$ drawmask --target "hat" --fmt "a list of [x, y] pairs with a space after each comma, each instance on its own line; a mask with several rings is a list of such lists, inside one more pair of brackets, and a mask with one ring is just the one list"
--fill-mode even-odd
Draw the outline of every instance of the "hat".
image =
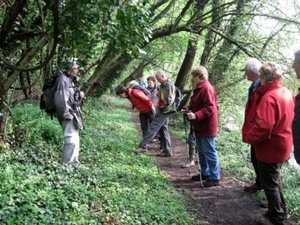
[[129, 82], [127, 86], [130, 88], [135, 87], [133, 86], [138, 86], [139, 84], [137, 81], [133, 80]]
[[79, 66], [78, 67], [77, 62], [78, 58], [72, 58], [68, 59], [68, 68], [70, 69], [74, 68], [78, 68]]

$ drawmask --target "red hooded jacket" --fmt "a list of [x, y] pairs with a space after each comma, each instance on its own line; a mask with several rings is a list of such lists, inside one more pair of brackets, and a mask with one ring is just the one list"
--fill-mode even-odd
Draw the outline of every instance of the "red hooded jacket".
[[290, 157], [292, 149], [292, 131], [291, 126], [294, 115], [295, 97], [288, 89], [284, 87], [281, 80], [278, 80], [271, 83], [266, 83], [257, 89], [253, 94], [252, 105], [245, 119], [245, 122], [242, 129], [243, 141], [252, 145], [255, 146], [255, 153], [258, 160], [267, 163], [281, 163], [286, 161]]
[[218, 131], [218, 106], [216, 93], [213, 87], [208, 80], [203, 80], [197, 87], [193, 92], [190, 103], [190, 107], [192, 111], [196, 116], [196, 120], [191, 120], [191, 123], [193, 126], [196, 137], [212, 137], [217, 135]]
[[128, 97], [133, 106], [141, 113], [147, 113], [151, 111], [153, 106], [152, 100], [147, 96], [145, 94], [142, 90], [134, 89], [129, 88], [128, 91]]

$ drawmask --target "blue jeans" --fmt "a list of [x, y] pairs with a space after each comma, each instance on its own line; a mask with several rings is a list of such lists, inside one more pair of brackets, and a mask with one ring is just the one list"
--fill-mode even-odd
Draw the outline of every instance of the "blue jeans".
[[201, 168], [201, 175], [208, 176], [210, 180], [218, 181], [221, 177], [220, 172], [220, 165], [217, 152], [215, 149], [215, 137], [208, 137], [204, 138], [196, 137], [196, 143], [200, 162]]

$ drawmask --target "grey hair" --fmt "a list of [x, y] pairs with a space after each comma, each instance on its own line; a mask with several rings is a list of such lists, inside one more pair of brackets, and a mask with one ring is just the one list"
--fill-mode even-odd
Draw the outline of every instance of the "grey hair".
[[264, 63], [263, 63], [259, 71], [260, 71], [260, 75], [261, 79], [263, 79], [267, 82], [271, 82], [282, 78], [283, 70], [282, 72], [281, 66], [273, 62], [266, 62]]
[[254, 58], [250, 58], [246, 61], [245, 66], [245, 70], [247, 70], [251, 71], [256, 74], [259, 75], [260, 75], [260, 74], [259, 70], [262, 64], [258, 59]]

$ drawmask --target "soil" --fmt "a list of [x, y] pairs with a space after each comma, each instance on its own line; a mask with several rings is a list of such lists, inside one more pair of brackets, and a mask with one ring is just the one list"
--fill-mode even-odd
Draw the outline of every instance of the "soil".
[[[254, 198], [253, 194], [244, 191], [244, 185], [248, 185], [236, 182], [233, 177], [231, 177], [229, 173], [223, 170], [221, 172], [222, 176], [220, 186], [205, 188], [201, 188], [200, 181], [192, 181], [190, 176], [197, 175], [199, 170], [197, 165], [188, 169], [180, 167], [186, 162], [187, 148], [186, 143], [170, 133], [173, 153], [173, 157], [157, 157], [156, 154], [160, 152], [159, 143], [150, 143], [148, 154], [156, 158], [157, 163], [163, 173], [166, 174], [176, 190], [185, 197], [187, 208], [191, 210], [196, 217], [194, 224], [227, 225], [253, 225], [258, 224], [257, 219], [261, 217], [266, 212], [267, 208], [261, 208], [260, 205], [261, 201]], [[138, 114], [136, 110], [130, 110], [132, 114], [132, 120], [141, 133]], [[293, 217], [285, 221], [285, 225], [294, 225], [298, 224], [296, 219]]]

